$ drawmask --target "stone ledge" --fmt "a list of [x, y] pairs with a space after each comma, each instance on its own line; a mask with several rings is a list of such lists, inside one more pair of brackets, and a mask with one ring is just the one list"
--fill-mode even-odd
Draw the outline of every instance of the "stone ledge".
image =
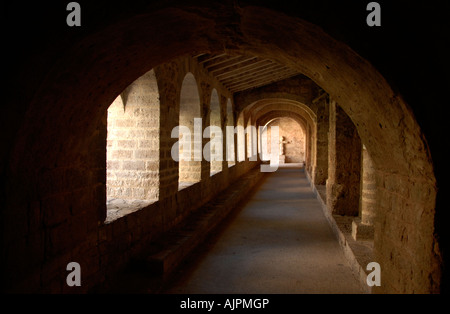
[[174, 272], [186, 259], [190, 254], [194, 254], [194, 250], [198, 248], [229, 216], [245, 202], [246, 198], [267, 173], [261, 173], [259, 165], [239, 177], [224, 190], [218, 194], [210, 201], [193, 212], [177, 225], [147, 245], [143, 251], [129, 261], [126, 266], [116, 273], [111, 274], [107, 280], [91, 289], [90, 293], [159, 293], [168, 279], [175, 276]]
[[149, 206], [158, 200], [140, 200], [112, 199], [107, 199], [107, 215], [104, 224], [108, 224], [120, 218]]
[[374, 234], [374, 229], [373, 225], [369, 225], [365, 224], [362, 223], [360, 218], [354, 218], [352, 222], [352, 238], [357, 241], [362, 240], [372, 240], [373, 242]]
[[241, 177], [227, 189], [223, 191], [212, 200], [198, 209], [172, 230], [168, 231], [157, 240], [152, 243], [152, 252], [140, 262], [146, 270], [158, 276], [166, 277], [197, 247], [201, 244], [214, 229], [239, 205], [253, 188], [261, 179], [264, 174], [260, 172], [259, 167], [257, 167]]
[[372, 287], [367, 285], [366, 280], [368, 273], [366, 269], [367, 264], [374, 261], [373, 252], [373, 240], [361, 240], [355, 241], [352, 236], [352, 224], [355, 217], [351, 216], [332, 215], [326, 204], [326, 198], [324, 198], [325, 192], [323, 186], [315, 186], [312, 182], [308, 172], [305, 171], [307, 177], [314, 192], [322, 207], [323, 212], [331, 227], [333, 232], [337, 238], [352, 269], [360, 281], [361, 288], [368, 294], [372, 293]]

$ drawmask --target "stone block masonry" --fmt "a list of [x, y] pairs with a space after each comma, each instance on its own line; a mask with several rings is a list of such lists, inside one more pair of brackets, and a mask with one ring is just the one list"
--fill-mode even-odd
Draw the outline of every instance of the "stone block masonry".
[[107, 199], [136, 200], [157, 200], [159, 196], [159, 120], [160, 106], [158, 88], [154, 71], [152, 70], [140, 77], [118, 96], [108, 109], [107, 116]]

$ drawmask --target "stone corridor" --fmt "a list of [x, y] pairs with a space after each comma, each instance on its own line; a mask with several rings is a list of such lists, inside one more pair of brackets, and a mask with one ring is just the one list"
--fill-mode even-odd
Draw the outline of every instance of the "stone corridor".
[[341, 293], [362, 293], [359, 280], [352, 271], [346, 258], [322, 211], [321, 205], [312, 190], [303, 169], [297, 164], [286, 164], [275, 172], [268, 175], [239, 211], [220, 233], [202, 245], [205, 252], [184, 268], [176, 272], [176, 280], [167, 288], [166, 293], [199, 294], [244, 294]]
[[[443, 145], [448, 105], [448, 45], [443, 37], [449, 4], [427, 2], [422, 6], [382, 3], [382, 27], [366, 25], [366, 4], [353, 1], [185, 1], [177, 0], [129, 1], [118, 4], [100, 0], [81, 2], [82, 27], [66, 25], [66, 2], [6, 2], [4, 15], [6, 52], [4, 75], [6, 82], [1, 120], [0, 193], [1, 291], [7, 293], [84, 294], [114, 290], [125, 293], [142, 292], [159, 294], [240, 292], [265, 293], [318, 293], [433, 294], [448, 290], [448, 176], [447, 145]], [[365, 266], [374, 261], [381, 267], [382, 284], [367, 290]], [[262, 171], [269, 161], [287, 164], [272, 174]], [[69, 273], [68, 265], [78, 265], [78, 274]], [[72, 275], [80, 280], [67, 281]]]

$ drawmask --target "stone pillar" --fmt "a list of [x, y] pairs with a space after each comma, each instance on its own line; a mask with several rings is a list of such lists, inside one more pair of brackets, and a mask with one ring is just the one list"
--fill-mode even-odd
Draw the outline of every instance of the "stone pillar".
[[176, 80], [172, 79], [177, 76], [177, 69], [176, 64], [169, 63], [156, 67], [155, 72], [158, 82], [158, 86], [160, 93], [160, 130], [159, 134], [160, 140], [160, 148], [159, 152], [160, 160], [159, 168], [160, 180], [160, 199], [167, 198], [178, 193], [178, 178], [179, 174], [178, 167], [178, 163], [171, 157], [171, 149], [178, 139], [170, 137], [173, 128], [179, 125], [179, 104], [176, 91], [180, 88], [176, 84]]
[[285, 146], [286, 141], [284, 136], [280, 136], [279, 139], [280, 143], [279, 153], [279, 164], [284, 164], [286, 158], [284, 144]]
[[[209, 180], [211, 171], [212, 163], [206, 159], [205, 154], [210, 160], [211, 156], [211, 151], [208, 149], [204, 152], [206, 145], [211, 139], [207, 137], [203, 137], [203, 133], [206, 128], [210, 126], [210, 117], [211, 113], [210, 106], [209, 102], [206, 102], [209, 97], [210, 100], [210, 91], [205, 91], [202, 85], [203, 93], [207, 95], [202, 97], [201, 116], [202, 119], [201, 134], [200, 152], [201, 160], [200, 162], [201, 166], [200, 180], [203, 181]], [[193, 143], [196, 144], [196, 142]]]
[[352, 226], [352, 236], [355, 240], [366, 239], [373, 239], [374, 231], [373, 222], [374, 224], [376, 205], [376, 185], [375, 172], [371, 158], [364, 146], [362, 147], [362, 172], [360, 206], [360, 217], [354, 219]]
[[223, 132], [222, 135], [222, 154], [223, 158], [222, 165], [222, 172], [227, 173], [228, 164], [227, 157], [227, 131], [226, 129], [228, 116], [227, 118], [227, 98], [221, 95], [220, 100], [220, 107], [221, 113], [220, 126]]
[[317, 185], [325, 185], [327, 180], [328, 172], [328, 143], [329, 121], [329, 102], [328, 97], [323, 97], [318, 105], [317, 116], [317, 130], [316, 147], [317, 151], [316, 156], [316, 166], [312, 175], [313, 183]]
[[352, 216], [358, 216], [359, 212], [361, 154], [361, 142], [356, 129], [352, 121], [340, 107], [333, 100], [330, 104], [329, 128], [328, 169], [328, 178], [326, 182], [327, 201], [327, 205], [333, 214]]
[[311, 154], [313, 137], [312, 134], [311, 127], [308, 123], [306, 126], [306, 143], [305, 162], [305, 171], [307, 171], [310, 175], [312, 172], [312, 161]]

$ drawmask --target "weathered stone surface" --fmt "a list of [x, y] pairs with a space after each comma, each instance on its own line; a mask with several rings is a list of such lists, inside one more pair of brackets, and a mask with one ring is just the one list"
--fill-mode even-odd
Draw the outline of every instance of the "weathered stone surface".
[[[411, 45], [405, 49], [398, 33], [384, 32], [392, 40], [367, 40], [356, 44], [365, 32], [364, 27], [339, 26], [343, 18], [333, 10], [321, 19], [313, 17], [324, 12], [322, 7], [296, 11], [277, 3], [269, 8], [245, 1], [238, 4], [172, 1], [145, 6], [115, 7], [104, 1], [93, 3], [82, 32], [60, 28], [60, 10], [40, 1], [23, 21], [25, 31], [9, 36], [11, 61], [7, 65], [8, 86], [2, 118], [2, 141], [4, 148], [1, 155], [2, 183], [2, 279], [2, 289], [9, 291], [32, 291], [55, 292], [63, 291], [61, 281], [68, 256], [75, 259], [88, 254], [88, 268], [98, 272], [87, 277], [83, 289], [87, 289], [124, 265], [146, 241], [170, 228], [190, 211], [178, 199], [178, 166], [170, 157], [170, 148], [174, 142], [169, 131], [179, 123], [178, 102], [182, 81], [189, 68], [174, 60], [189, 54], [239, 52], [272, 58], [303, 73], [330, 94], [348, 115], [371, 156], [376, 169], [377, 205], [374, 240], [376, 261], [382, 265], [384, 281], [378, 292], [439, 292], [441, 280], [441, 240], [434, 231], [443, 231], [442, 213], [446, 212], [442, 197], [438, 207], [436, 175], [446, 167], [447, 160], [440, 156], [442, 136], [439, 124], [428, 110], [431, 102], [423, 90], [445, 90], [446, 80], [421, 80], [421, 89], [409, 78], [401, 80], [404, 70], [423, 60], [421, 48], [438, 53], [426, 45]], [[106, 217], [106, 180], [107, 108], [126, 87], [151, 69], [160, 75], [160, 131], [146, 131], [142, 139], [159, 138], [160, 161], [160, 200], [144, 210], [134, 212], [109, 224], [103, 224]], [[190, 205], [195, 206], [205, 201], [248, 170], [252, 163], [237, 162], [234, 166], [200, 183], [201, 194], [195, 185], [182, 191], [190, 192]], [[316, 166], [317, 156], [314, 123], [307, 126], [307, 134], [306, 165], [310, 173]], [[437, 62], [430, 58], [425, 67], [412, 67], [411, 75], [437, 69], [428, 63]], [[96, 239], [100, 232], [105, 240], [90, 242], [74, 252], [80, 238]], [[127, 222], [145, 221], [145, 226], [132, 233]], [[375, 67], [381, 69], [396, 86], [395, 91]], [[445, 112], [436, 105], [432, 112], [442, 120]], [[429, 128], [425, 137], [416, 119], [420, 119]], [[131, 140], [139, 133], [131, 129], [122, 140]], [[385, 64], [386, 51], [398, 55]], [[433, 32], [410, 32], [419, 37], [437, 33]], [[133, 127], [131, 121], [120, 121], [119, 126]], [[439, 194], [447, 179], [441, 174]], [[341, 41], [334, 40], [324, 29], [340, 37]], [[235, 107], [244, 108], [251, 104], [239, 102]], [[208, 93], [199, 96], [204, 106]], [[58, 212], [62, 197], [68, 200]], [[355, 45], [361, 56], [346, 44]], [[410, 92], [405, 99], [400, 93], [405, 90]], [[301, 18], [322, 24], [318, 27]], [[414, 111], [404, 100], [415, 104]], [[428, 81], [444, 86], [438, 89]], [[203, 171], [202, 179], [211, 174]], [[158, 72], [158, 66], [168, 68]], [[13, 23], [16, 14], [8, 19]]]
[[335, 102], [331, 102], [330, 106], [329, 135], [329, 143], [328, 174], [328, 178], [326, 182], [327, 188], [327, 204], [333, 214], [356, 216], [359, 214], [360, 183], [361, 158], [361, 142], [356, 129], [352, 122], [342, 109], [335, 103]]

